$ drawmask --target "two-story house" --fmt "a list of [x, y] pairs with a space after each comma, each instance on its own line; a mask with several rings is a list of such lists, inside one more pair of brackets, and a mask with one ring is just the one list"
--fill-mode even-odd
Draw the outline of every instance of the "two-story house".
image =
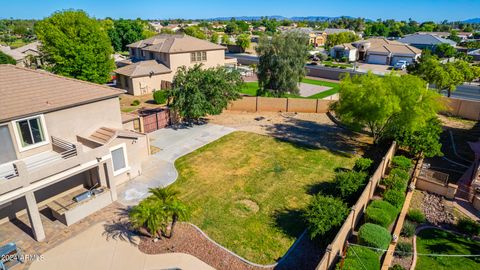
[[177, 69], [182, 66], [191, 67], [197, 64], [201, 64], [206, 68], [236, 64], [236, 59], [227, 59], [225, 56], [225, 47], [203, 40], [183, 34], [162, 34], [127, 45], [133, 63], [115, 70], [117, 81], [117, 86], [125, 90], [132, 95], [141, 95], [162, 89], [162, 81], [164, 85], [172, 81]]
[[11, 65], [0, 65], [0, 223], [7, 222], [27, 212], [34, 238], [40, 241], [46, 238], [42, 222], [43, 209], [67, 226], [108, 205], [117, 199], [116, 187], [141, 173], [141, 163], [149, 156], [149, 144], [147, 135], [123, 129], [119, 101], [119, 96], [122, 92], [117, 89], [56, 75], [40, 70], [33, 70]]

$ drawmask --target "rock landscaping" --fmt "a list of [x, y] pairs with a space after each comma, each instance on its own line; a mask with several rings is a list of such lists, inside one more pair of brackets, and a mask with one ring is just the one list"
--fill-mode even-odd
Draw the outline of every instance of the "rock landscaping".
[[445, 199], [441, 196], [433, 194], [426, 194], [423, 199], [422, 209], [428, 222], [434, 225], [450, 224], [454, 224], [455, 218], [451, 211], [445, 204]]

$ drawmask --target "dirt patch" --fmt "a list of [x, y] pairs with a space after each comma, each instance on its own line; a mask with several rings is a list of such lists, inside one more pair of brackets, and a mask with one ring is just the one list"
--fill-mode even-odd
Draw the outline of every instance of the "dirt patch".
[[371, 142], [371, 138], [367, 136], [350, 132], [337, 126], [326, 114], [306, 113], [260, 112], [253, 113], [249, 112], [224, 111], [222, 114], [208, 117], [208, 121], [212, 123], [235, 128], [239, 130], [257, 133], [264, 135], [268, 135], [280, 139], [317, 148], [324, 148], [348, 154], [357, 154], [362, 155]]
[[[124, 112], [135, 112], [139, 110], [140, 109], [145, 108], [149, 109], [162, 107], [165, 105], [163, 104], [155, 104], [152, 93], [151, 93], [139, 96], [135, 96], [127, 94], [122, 94], [120, 97], [120, 101], [121, 111]], [[139, 104], [135, 105], [136, 100], [138, 100]]]
[[236, 202], [236, 206], [233, 210], [234, 214], [238, 215], [239, 216], [249, 216], [258, 212], [260, 208], [258, 204], [255, 202], [251, 200], [247, 199], [243, 199]]

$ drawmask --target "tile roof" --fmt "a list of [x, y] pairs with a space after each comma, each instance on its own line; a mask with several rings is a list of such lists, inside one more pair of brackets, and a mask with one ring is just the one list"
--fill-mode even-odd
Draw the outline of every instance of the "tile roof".
[[358, 44], [363, 43], [369, 43], [371, 44], [368, 50], [369, 53], [396, 54], [420, 54], [422, 51], [414, 47], [394, 40], [390, 40], [383, 38], [373, 38], [359, 42], [355, 42]]
[[6, 54], [10, 56], [18, 62], [19, 61], [23, 60], [26, 56], [27, 55], [23, 53], [10, 48], [9, 46], [4, 46], [0, 45], [0, 51], [1, 51]]
[[327, 28], [322, 31], [328, 35], [332, 34], [336, 34], [344, 32], [349, 32], [356, 33], [352, 30], [348, 29], [332, 28]]
[[79, 80], [60, 76], [40, 70], [34, 70], [11, 65], [0, 65], [0, 122], [4, 122], [36, 114], [63, 109], [93, 102], [100, 100], [119, 96], [122, 91], [109, 87]]
[[456, 42], [453, 41], [448, 39], [442, 38], [438, 36], [431, 34], [411, 34], [413, 35], [408, 35], [398, 40], [400, 42], [408, 44], [430, 45], [437, 45], [442, 43], [446, 43], [452, 45], [452, 46], [456, 46]]
[[163, 74], [173, 72], [169, 68], [162, 64], [157, 62], [156, 60], [144, 60], [146, 61], [141, 61], [122, 67], [115, 70], [116, 73], [127, 76], [132, 77], [138, 77], [147, 76], [155, 74]]
[[183, 34], [174, 34], [170, 35], [166, 34], [162, 34], [156, 36], [127, 45], [127, 47], [134, 48], [139, 48], [150, 51], [165, 53], [179, 53], [197, 51], [220, 50], [225, 50], [226, 48], [222, 46], [215, 44], [205, 40], [200, 39]]

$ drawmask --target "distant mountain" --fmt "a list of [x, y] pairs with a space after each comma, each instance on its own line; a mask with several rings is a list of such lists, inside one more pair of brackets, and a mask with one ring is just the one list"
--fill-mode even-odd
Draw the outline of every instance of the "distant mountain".
[[471, 19], [465, 20], [462, 22], [469, 23], [480, 23], [480, 18], [473, 18]]
[[[288, 19], [294, 21], [328, 21], [336, 19], [341, 18], [339, 15], [339, 17], [317, 16], [295, 17], [287, 17], [276, 15], [272, 15], [274, 16], [239, 16], [233, 17], [237, 20], [248, 21], [253, 21], [260, 20], [264, 17], [268, 17], [270, 19], [283, 20]], [[215, 21], [227, 21], [231, 19], [232, 17], [218, 17], [214, 18], [210, 18], [206, 20]], [[342, 17], [349, 18], [354, 18], [349, 16], [344, 16]]]

